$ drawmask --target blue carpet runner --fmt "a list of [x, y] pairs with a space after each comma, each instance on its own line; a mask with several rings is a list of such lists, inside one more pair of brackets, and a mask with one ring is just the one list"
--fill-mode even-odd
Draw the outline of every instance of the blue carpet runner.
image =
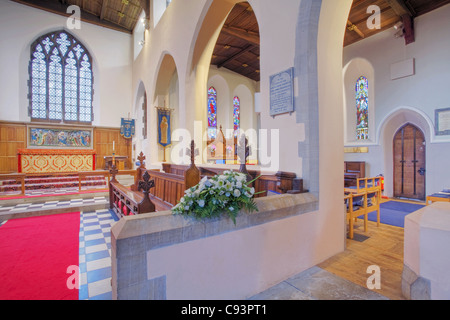
[[[409, 203], [391, 200], [380, 204], [380, 223], [386, 224], [399, 227], [404, 227], [404, 220], [405, 216], [424, 207], [426, 205], [419, 204]], [[377, 215], [376, 210], [368, 214], [368, 220], [377, 222]]]

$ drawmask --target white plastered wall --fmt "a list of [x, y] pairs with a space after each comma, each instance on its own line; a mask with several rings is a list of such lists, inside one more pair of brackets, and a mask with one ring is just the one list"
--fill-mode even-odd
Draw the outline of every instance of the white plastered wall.
[[[315, 147], [319, 149], [320, 193], [319, 210], [276, 222], [276, 227], [269, 236], [264, 226], [258, 228], [251, 239], [253, 245], [264, 253], [265, 259], [260, 281], [265, 281], [259, 288], [277, 283], [287, 276], [304, 270], [326, 259], [343, 250], [345, 238], [344, 211], [342, 205], [343, 183], [342, 167], [343, 157], [343, 122], [335, 119], [343, 119], [342, 67], [342, 44], [346, 22], [352, 1], [323, 0], [320, 15], [317, 50], [319, 90], [319, 144]], [[195, 120], [206, 119], [205, 101], [212, 49], [223, 22], [235, 1], [223, 1], [201, 0], [189, 2], [174, 0], [146, 39], [152, 40], [142, 50], [134, 65], [134, 86], [142, 77], [151, 96], [156, 86], [155, 81], [159, 62], [164, 52], [169, 52], [174, 58], [179, 78], [179, 89], [180, 127], [193, 130]], [[273, 155], [279, 157], [278, 170], [301, 173], [301, 158], [298, 153], [297, 142], [306, 139], [303, 124], [298, 124], [294, 115], [287, 114], [272, 118], [269, 114], [269, 76], [293, 66], [296, 47], [296, 35], [300, 4], [303, 0], [286, 0], [282, 1], [261, 0], [250, 1], [260, 26], [261, 48], [261, 128], [278, 130], [279, 138], [275, 142], [279, 148]], [[206, 239], [181, 245], [165, 247], [148, 252], [148, 262], [152, 264], [153, 258], [157, 257], [156, 273], [149, 264], [150, 276], [159, 276], [162, 271], [167, 277], [167, 298], [178, 297], [171, 284], [182, 286], [180, 275], [188, 270], [197, 270], [200, 263], [202, 271], [214, 268], [219, 262], [222, 270], [235, 270], [237, 257], [226, 259], [213, 248], [222, 247], [221, 252], [240, 254], [241, 250], [232, 250], [242, 241], [247, 241], [245, 231], [242, 238], [230, 239], [220, 236], [205, 244]], [[200, 283], [196, 288], [189, 286], [192, 296], [202, 296]], [[279, 254], [289, 262], [281, 268], [276, 263]], [[221, 279], [213, 278], [219, 285], [227, 285], [225, 276]], [[183, 257], [183, 265], [177, 264], [178, 257]], [[283, 250], [274, 249], [279, 243]], [[195, 255], [186, 255], [192, 249]], [[242, 264], [243, 272], [249, 267]], [[233, 287], [236, 293], [240, 288]], [[281, 242], [271, 241], [279, 238]]]
[[[381, 174], [385, 175], [385, 196], [392, 196], [393, 183], [392, 144], [393, 134], [403, 125], [408, 122], [415, 124], [424, 132], [426, 140], [426, 194], [438, 192], [448, 187], [450, 179], [450, 171], [443, 169], [449, 166], [446, 160], [450, 158], [450, 136], [436, 136], [435, 131], [435, 109], [441, 109], [450, 108], [450, 103], [448, 99], [448, 83], [450, 83], [450, 60], [445, 52], [450, 52], [450, 41], [446, 41], [450, 32], [450, 4], [440, 8], [415, 19], [415, 42], [405, 46], [404, 38], [395, 38], [393, 29], [388, 30], [344, 48], [344, 65], [350, 64], [354, 61], [365, 61], [373, 67], [374, 73], [374, 113], [369, 113], [375, 122], [371, 135], [371, 141], [359, 144], [369, 146], [369, 153], [345, 154], [345, 161], [366, 161], [366, 175], [371, 176]], [[414, 58], [414, 75], [394, 80], [391, 80], [390, 68], [391, 64], [403, 61]], [[349, 136], [356, 125], [349, 120], [346, 124], [345, 131]], [[348, 88], [344, 86], [346, 94], [345, 106], [351, 106], [351, 95], [347, 92]], [[350, 143], [350, 139], [345, 139], [346, 144], [354, 147], [357, 143]]]
[[132, 36], [128, 34], [97, 26], [81, 21], [81, 28], [69, 30], [66, 25], [67, 18], [10, 1], [0, 1], [0, 41], [2, 45], [0, 52], [0, 68], [2, 72], [0, 76], [0, 94], [2, 98], [0, 102], [0, 120], [25, 122], [29, 121], [28, 110], [29, 102], [27, 97], [28, 93], [28, 68], [30, 57], [30, 46], [36, 38], [49, 32], [64, 29], [74, 35], [89, 51], [93, 59], [94, 93], [93, 107], [94, 111], [93, 126], [120, 127], [120, 117], [127, 117], [132, 108], [131, 76], [132, 52]]

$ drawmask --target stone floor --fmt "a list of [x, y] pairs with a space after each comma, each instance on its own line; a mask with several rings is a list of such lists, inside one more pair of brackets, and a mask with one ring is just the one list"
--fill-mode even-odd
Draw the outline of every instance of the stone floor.
[[316, 266], [315, 266], [280, 283], [248, 299], [251, 300], [389, 300], [389, 299], [375, 292], [346, 280]]

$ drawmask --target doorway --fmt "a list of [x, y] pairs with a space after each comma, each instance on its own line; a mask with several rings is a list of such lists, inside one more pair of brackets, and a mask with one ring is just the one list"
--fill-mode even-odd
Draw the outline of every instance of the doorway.
[[426, 145], [423, 132], [417, 127], [409, 123], [399, 129], [395, 134], [393, 144], [394, 166], [394, 197], [413, 199], [420, 200], [425, 200], [425, 176], [426, 169], [425, 159]]

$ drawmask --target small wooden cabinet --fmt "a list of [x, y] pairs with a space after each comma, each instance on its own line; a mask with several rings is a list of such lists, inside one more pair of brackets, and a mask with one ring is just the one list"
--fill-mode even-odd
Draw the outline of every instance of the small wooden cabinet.
[[344, 164], [344, 185], [345, 187], [356, 186], [357, 179], [366, 177], [365, 176], [365, 162], [351, 161], [345, 161]]

